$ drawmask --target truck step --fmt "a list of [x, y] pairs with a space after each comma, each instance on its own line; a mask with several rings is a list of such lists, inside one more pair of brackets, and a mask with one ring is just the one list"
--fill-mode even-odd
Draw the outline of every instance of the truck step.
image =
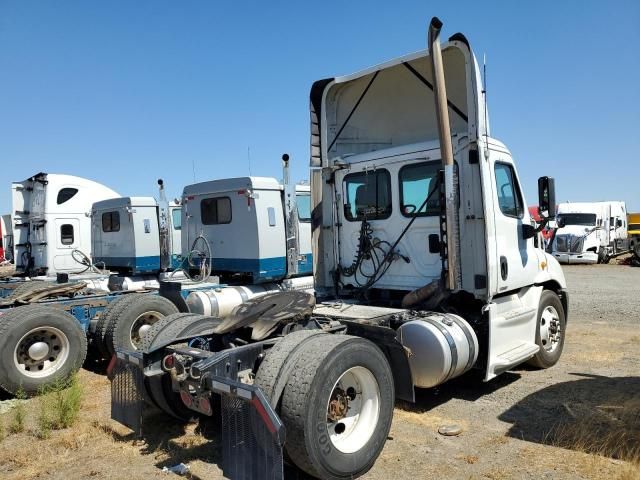
[[506, 312], [502, 315], [505, 321], [512, 322], [523, 319], [526, 320], [530, 319], [536, 313], [537, 309], [529, 307], [520, 307]]
[[497, 371], [504, 371], [511, 367], [529, 359], [539, 351], [539, 347], [537, 344], [529, 342], [524, 342], [516, 345], [496, 357], [495, 366]]

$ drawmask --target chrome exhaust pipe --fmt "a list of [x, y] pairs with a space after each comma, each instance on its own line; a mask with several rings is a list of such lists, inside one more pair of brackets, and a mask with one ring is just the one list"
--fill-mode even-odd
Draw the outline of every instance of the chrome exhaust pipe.
[[459, 242], [458, 203], [457, 199], [458, 189], [458, 182], [457, 173], [454, 166], [446, 89], [444, 71], [439, 35], [443, 24], [437, 17], [433, 17], [430, 24], [428, 34], [429, 50], [431, 61], [436, 115], [437, 119], [442, 163], [445, 175], [445, 203], [446, 225], [446, 253], [447, 289], [452, 290], [457, 290], [461, 288], [461, 279], [459, 261]]

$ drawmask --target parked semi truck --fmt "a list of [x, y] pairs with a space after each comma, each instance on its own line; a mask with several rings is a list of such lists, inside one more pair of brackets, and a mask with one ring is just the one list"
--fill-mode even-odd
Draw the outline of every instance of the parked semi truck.
[[311, 208], [315, 297], [301, 292], [273, 293], [241, 304], [226, 320], [212, 315], [168, 316], [151, 327], [139, 351], [118, 350], [112, 364], [112, 417], [140, 434], [148, 407], [159, 408], [181, 422], [197, 416], [221, 416], [224, 476], [236, 479], [283, 477], [283, 460], [318, 478], [354, 478], [371, 469], [389, 434], [395, 399], [416, 401], [415, 389], [433, 387], [474, 368], [483, 372], [486, 381], [525, 361], [541, 369], [553, 366], [562, 354], [568, 310], [566, 283], [558, 262], [532, 241], [555, 211], [554, 179], [543, 177], [538, 180], [539, 204], [545, 220], [538, 226], [531, 221], [511, 154], [504, 144], [491, 137], [477, 62], [464, 35], [455, 33], [441, 49], [439, 39], [441, 22], [434, 17], [429, 28], [429, 50], [407, 55], [352, 75], [322, 79], [311, 87]]
[[612, 258], [633, 249], [636, 241], [627, 234], [627, 215], [625, 203], [620, 201], [609, 201], [605, 202], [568, 202], [559, 204], [557, 215], [558, 226], [552, 244], [552, 254], [562, 263], [581, 263], [585, 264], [606, 263]]
[[[303, 215], [299, 219], [294, 186], [281, 186], [274, 178], [244, 177], [185, 187], [183, 198], [189, 205], [180, 216], [172, 216], [180, 209], [169, 206], [172, 228], [165, 231], [169, 235], [179, 235], [178, 224], [186, 225], [198, 236], [188, 249], [182, 248], [182, 275], [170, 273], [163, 276], [167, 281], [159, 286], [157, 276], [136, 275], [129, 269], [122, 275], [112, 275], [108, 278], [112, 289], [95, 289], [89, 279], [83, 280], [74, 277], [67, 282], [23, 281], [8, 299], [0, 300], [0, 387], [12, 394], [21, 389], [31, 395], [56, 378], [65, 376], [83, 364], [88, 348], [98, 357], [110, 358], [116, 347], [135, 349], [140, 346], [146, 332], [161, 318], [173, 314], [212, 313], [223, 319], [239, 304], [256, 296], [283, 290], [313, 290], [313, 280], [305, 266], [310, 262], [310, 220]], [[94, 227], [104, 235], [94, 235], [94, 246], [103, 254], [108, 249], [107, 261], [132, 255], [146, 257], [146, 235], [152, 235], [155, 241], [160, 238], [158, 228], [164, 229], [167, 215], [159, 212], [154, 201], [133, 197], [98, 202], [94, 209]], [[304, 213], [303, 197], [309, 198], [309, 186], [301, 186], [301, 206]], [[226, 206], [218, 205], [221, 200], [230, 199]], [[226, 257], [219, 259], [215, 254], [223, 251]], [[129, 267], [116, 260], [113, 266]], [[242, 241], [249, 236], [258, 242]]]
[[12, 183], [12, 210], [16, 273], [28, 276], [44, 276], [55, 277], [57, 272], [72, 273], [85, 269], [72, 255], [75, 249], [89, 255], [91, 247], [91, 207], [94, 202], [119, 196], [114, 190], [91, 180], [69, 175], [39, 173], [24, 181]]

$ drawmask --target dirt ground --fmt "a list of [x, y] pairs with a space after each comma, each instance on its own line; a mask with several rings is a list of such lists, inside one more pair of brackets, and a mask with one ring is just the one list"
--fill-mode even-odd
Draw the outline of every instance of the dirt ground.
[[[397, 404], [389, 438], [380, 458], [364, 479], [379, 480], [392, 478], [508, 479], [640, 479], [640, 464], [623, 461], [624, 453], [611, 446], [635, 448], [640, 442], [640, 316], [638, 310], [640, 299], [640, 269], [621, 265], [595, 265], [565, 267], [570, 294], [570, 314], [564, 354], [559, 364], [549, 370], [537, 371], [522, 367], [506, 373], [489, 383], [484, 383], [474, 375], [467, 375], [440, 388], [419, 392], [419, 401], [414, 405]], [[29, 417], [26, 431], [18, 434], [8, 434], [12, 412], [0, 415], [5, 437], [0, 443], [0, 477], [4, 479], [81, 479], [158, 478], [168, 476], [160, 469], [183, 462], [191, 468], [186, 478], [224, 478], [219, 467], [220, 449], [215, 433], [191, 424], [185, 429], [157, 417], [150, 420], [144, 441], [134, 441], [129, 431], [109, 419], [109, 383], [104, 376], [82, 369], [81, 376], [85, 397], [79, 423], [71, 429], [57, 431], [47, 440], [40, 440], [34, 435], [37, 400], [26, 401]], [[463, 433], [455, 437], [443, 437], [437, 431], [439, 426], [452, 423], [462, 426]], [[583, 430], [586, 424], [591, 436], [585, 436]], [[633, 416], [625, 418], [630, 406]]]

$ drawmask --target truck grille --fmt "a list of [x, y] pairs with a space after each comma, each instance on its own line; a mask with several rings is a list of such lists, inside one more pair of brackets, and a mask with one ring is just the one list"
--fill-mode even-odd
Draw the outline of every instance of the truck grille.
[[556, 236], [556, 251], [562, 253], [582, 253], [584, 242], [584, 237], [568, 234], [562, 234]]
[[223, 455], [223, 470], [225, 477], [237, 480], [250, 480], [258, 478], [268, 480], [283, 480], [283, 450], [265, 425], [252, 403], [235, 396], [222, 394], [222, 433]]
[[131, 352], [125, 353], [117, 352], [115, 364], [111, 372], [112, 377], [111, 386], [111, 418], [128, 427], [135, 432], [139, 438], [142, 434], [142, 424], [144, 380], [142, 365], [142, 359], [137, 357], [141, 354]]

